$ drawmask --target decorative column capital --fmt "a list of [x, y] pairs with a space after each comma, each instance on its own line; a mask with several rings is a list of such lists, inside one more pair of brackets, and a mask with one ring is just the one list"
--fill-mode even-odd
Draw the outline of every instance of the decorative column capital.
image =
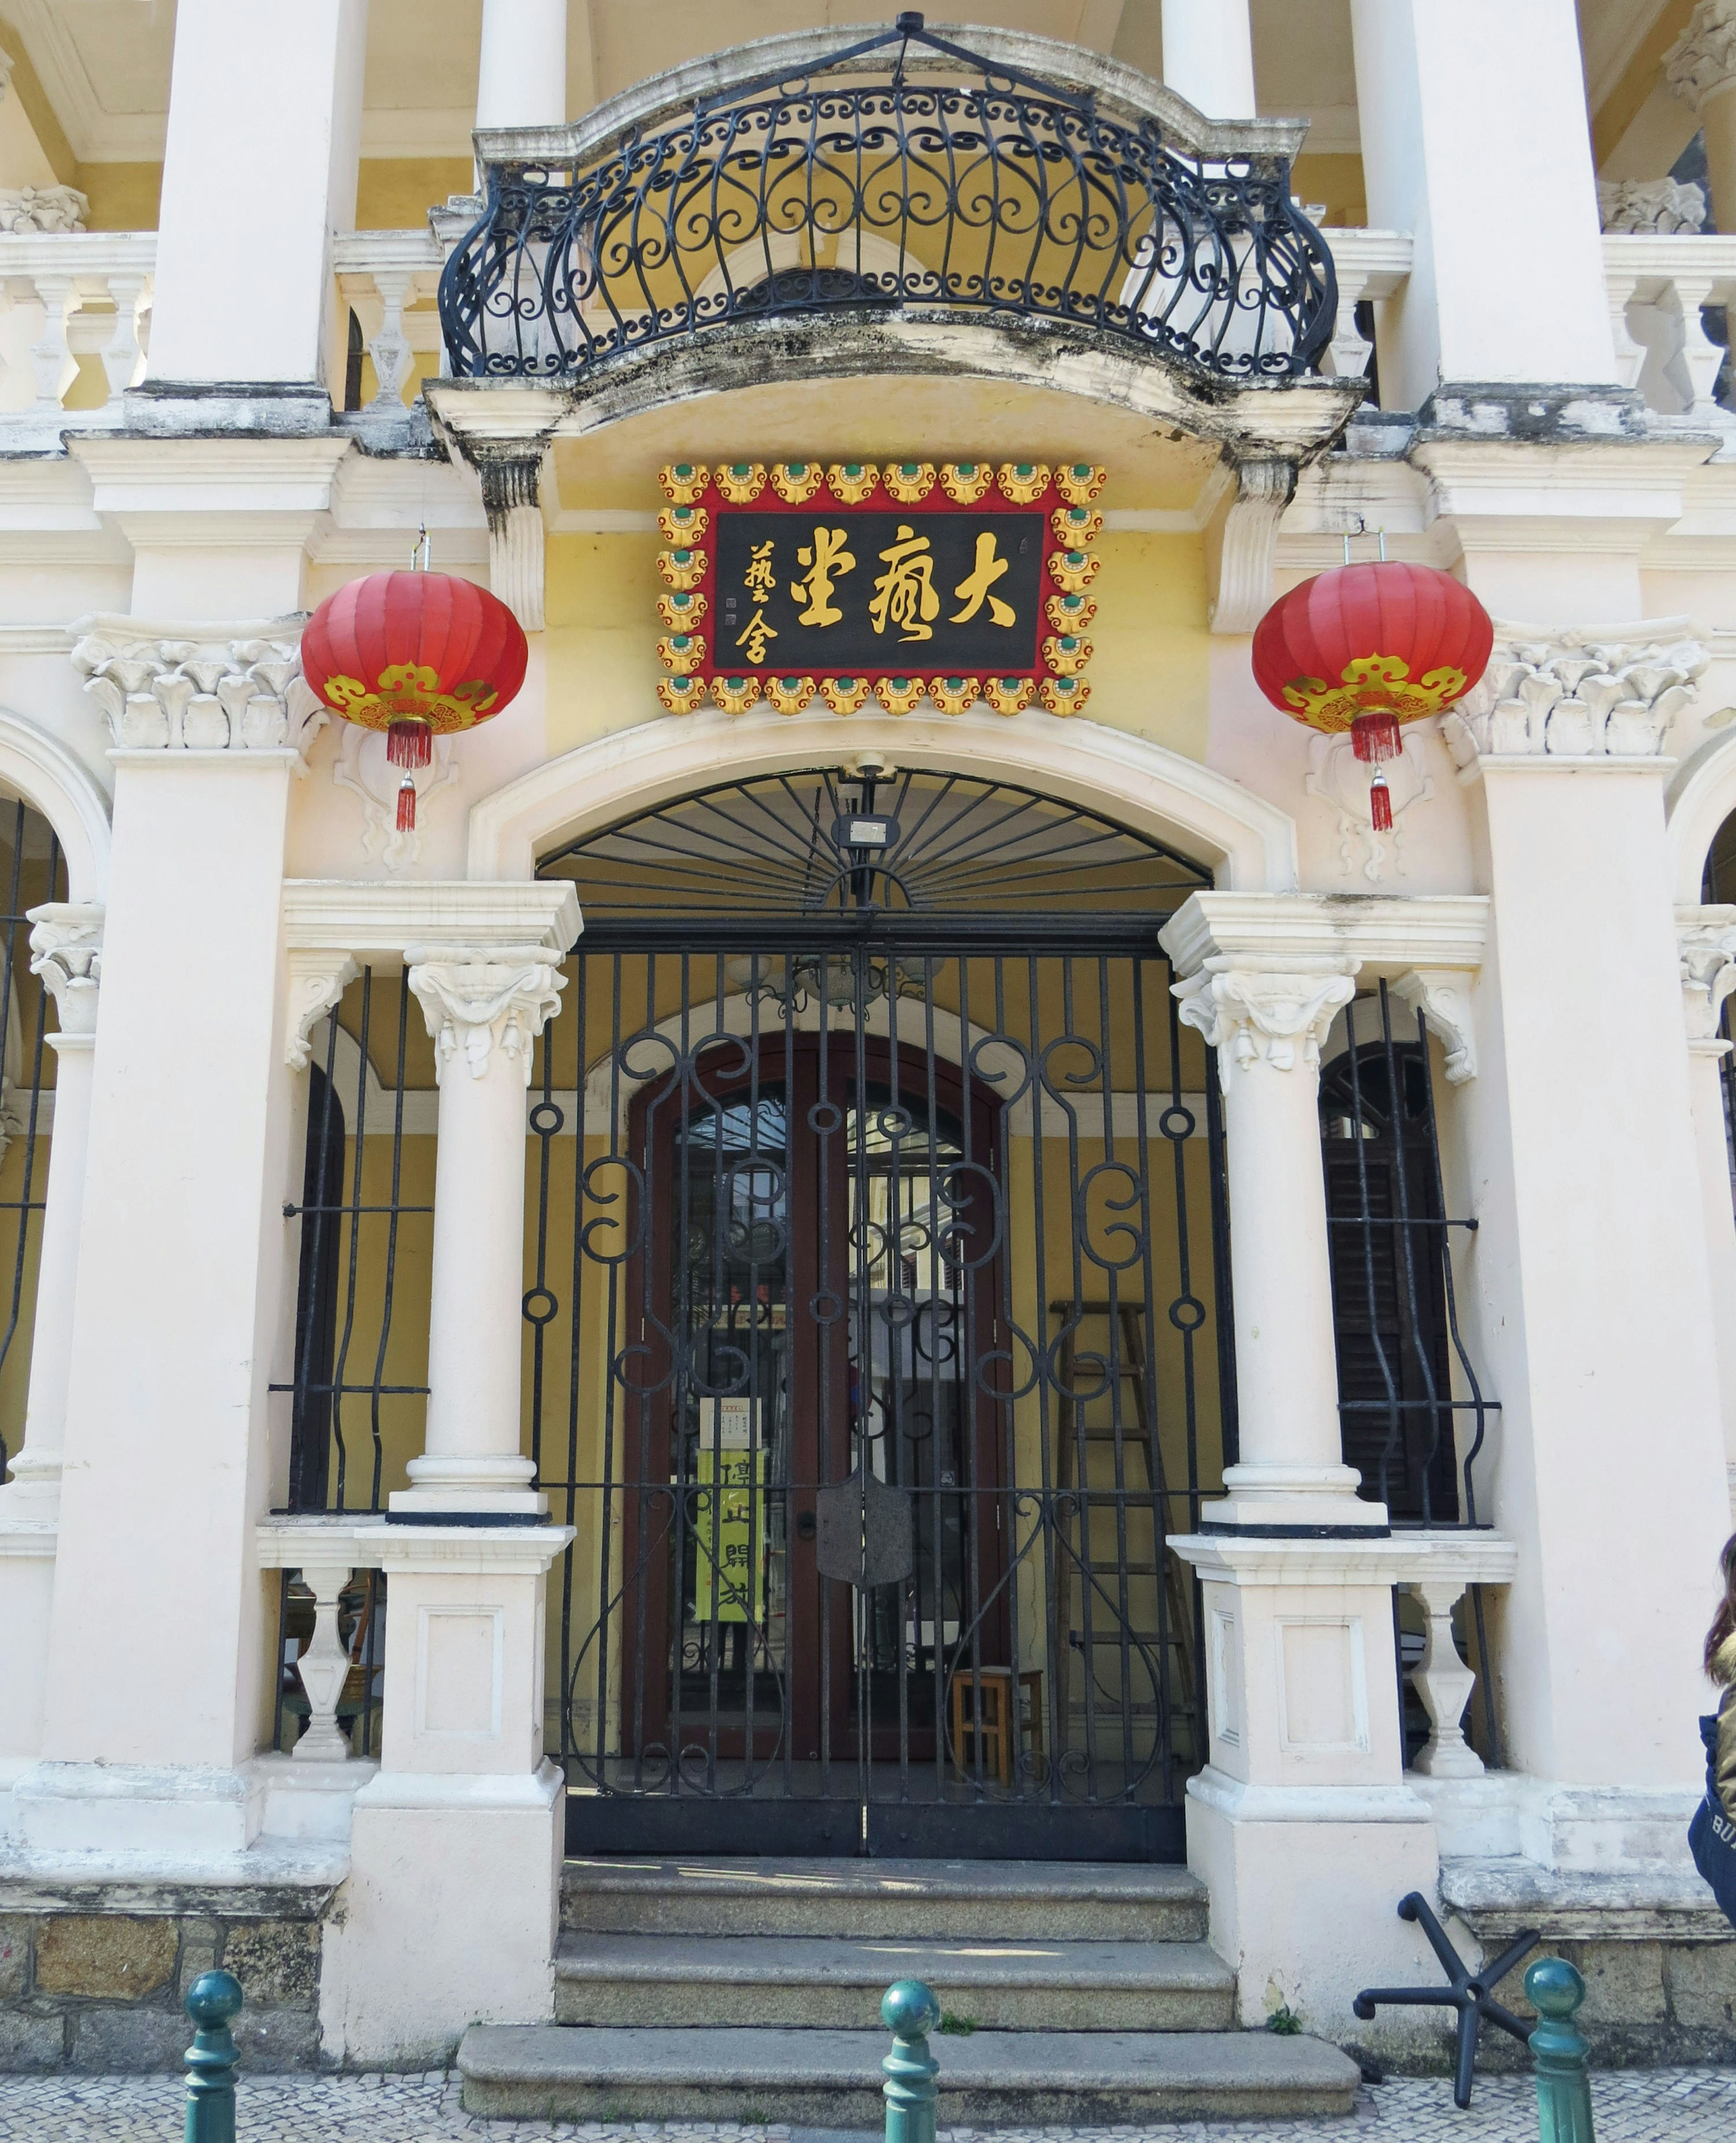
[[300, 675], [300, 616], [235, 626], [151, 624], [109, 613], [78, 620], [72, 661], [108, 723], [116, 747], [129, 750], [205, 751], [304, 750], [328, 716]]
[[1291, 958], [1274, 965], [1214, 956], [1196, 974], [1173, 986], [1183, 1024], [1195, 1027], [1219, 1053], [1220, 1079], [1229, 1087], [1232, 1062], [1246, 1072], [1258, 1062], [1284, 1072], [1300, 1064], [1317, 1072], [1323, 1046], [1336, 1012], [1354, 996], [1357, 962], [1321, 958], [1309, 960]]
[[436, 1042], [436, 1082], [444, 1084], [448, 1070], [460, 1057], [471, 1079], [486, 1077], [496, 1047], [518, 1066], [525, 1087], [530, 1085], [534, 1039], [558, 1007], [566, 979], [559, 973], [559, 955], [539, 947], [502, 948], [423, 947], [408, 951], [410, 989], [421, 1004], [428, 1032]]
[[1675, 616], [1604, 628], [1550, 628], [1496, 622], [1491, 658], [1478, 685], [1442, 717], [1442, 736], [1457, 765], [1466, 774], [1490, 758], [1559, 759], [1659, 758], [1674, 718], [1692, 702], [1709, 651], [1691, 636], [1689, 619]]
[[1698, 234], [1704, 229], [1708, 207], [1705, 189], [1695, 181], [1678, 182], [1667, 177], [1654, 181], [1598, 181], [1597, 190], [1600, 220], [1604, 232], [1656, 235]]
[[1732, 1046], [1718, 1033], [1724, 1001], [1736, 989], [1736, 906], [1680, 908], [1677, 913], [1679, 963], [1689, 1050], [1691, 1054], [1723, 1057]]
[[48, 903], [29, 910], [31, 972], [40, 977], [55, 1002], [60, 1031], [57, 1042], [72, 1037], [89, 1041], [96, 1034], [105, 914], [102, 904], [91, 903]]
[[67, 186], [0, 189], [0, 231], [12, 234], [32, 233], [83, 233], [89, 209], [88, 197], [80, 190]]
[[1736, 0], [1699, 0], [1684, 32], [1664, 52], [1661, 67], [1673, 92], [1689, 103], [1697, 116], [1703, 112], [1707, 103], [1736, 82]]
[[291, 946], [286, 956], [289, 983], [285, 1061], [296, 1072], [306, 1068], [311, 1058], [311, 1029], [319, 1020], [337, 1005], [345, 988], [359, 977], [362, 969], [353, 955], [344, 949]]

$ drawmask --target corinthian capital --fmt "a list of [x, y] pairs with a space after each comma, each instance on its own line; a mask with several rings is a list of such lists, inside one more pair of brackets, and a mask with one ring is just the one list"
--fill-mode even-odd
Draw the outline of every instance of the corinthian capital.
[[1487, 756], [1577, 757], [1659, 757], [1674, 719], [1692, 701], [1709, 658], [1708, 650], [1692, 637], [1686, 618], [1667, 618], [1608, 628], [1555, 629], [1497, 623], [1490, 663], [1477, 686], [1442, 718], [1443, 737], [1457, 764], [1466, 769]]
[[42, 981], [54, 1001], [62, 1036], [92, 1036], [96, 1031], [105, 910], [100, 903], [50, 902], [31, 909], [30, 968]]
[[558, 972], [558, 956], [544, 948], [478, 948], [428, 947], [409, 952], [409, 987], [422, 1007], [428, 1032], [436, 1042], [436, 1081], [443, 1084], [448, 1070], [460, 1059], [472, 1080], [487, 1076], [495, 1049], [519, 1067], [525, 1086], [530, 1082], [534, 1041], [547, 1018], [558, 1010], [565, 979]]
[[1677, 913], [1679, 963], [1690, 1052], [1723, 1056], [1731, 1046], [1718, 1034], [1724, 1001], [1736, 989], [1736, 907], [1679, 908]]
[[1709, 101], [1736, 81], [1736, 0], [1699, 0], [1684, 32], [1664, 54], [1663, 70], [1672, 90], [1699, 115]]
[[79, 620], [72, 660], [108, 723], [116, 746], [132, 750], [304, 750], [327, 716], [300, 676], [299, 646], [302, 620], [299, 616], [235, 627], [155, 626], [103, 614]]
[[1228, 1088], [1233, 1063], [1247, 1071], [1258, 1062], [1285, 1072], [1300, 1064], [1317, 1071], [1324, 1041], [1336, 1012], [1354, 996], [1354, 963], [1333, 959], [1287, 960], [1273, 965], [1214, 956], [1206, 960], [1200, 973], [1173, 986], [1183, 1023], [1197, 1028], [1219, 1055], [1220, 1077]]

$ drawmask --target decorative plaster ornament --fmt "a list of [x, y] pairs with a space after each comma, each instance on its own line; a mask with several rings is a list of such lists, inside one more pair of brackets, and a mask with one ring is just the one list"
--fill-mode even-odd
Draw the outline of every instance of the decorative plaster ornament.
[[1420, 737], [1404, 735], [1385, 786], [1392, 822], [1389, 828], [1377, 828], [1373, 820], [1373, 801], [1382, 792], [1371, 789], [1361, 776], [1350, 737], [1316, 733], [1308, 739], [1310, 770], [1304, 778], [1304, 791], [1333, 805], [1338, 814], [1341, 872], [1348, 876], [1357, 866], [1356, 844], [1364, 844], [1361, 874], [1372, 883], [1379, 883], [1385, 874], [1389, 834], [1393, 869], [1399, 875], [1405, 875], [1403, 814], [1415, 804], [1428, 801], [1432, 796], [1432, 779], [1426, 769]]
[[690, 713], [704, 705], [707, 695], [705, 680], [688, 675], [677, 675], [658, 680], [656, 686], [657, 695], [665, 709], [675, 713]]
[[[393, 874], [408, 870], [420, 859], [419, 827], [433, 798], [459, 779], [448, 738], [434, 739], [429, 765], [401, 773], [389, 755], [389, 738], [379, 732], [347, 725], [342, 733], [339, 755], [333, 762], [333, 783], [361, 798], [364, 820], [361, 844], [365, 855]], [[408, 824], [403, 823], [398, 804], [405, 779], [413, 784], [418, 809]]]
[[707, 597], [702, 591], [683, 590], [658, 595], [656, 606], [660, 621], [674, 631], [691, 632], [705, 617], [709, 607]]
[[879, 482], [879, 471], [875, 464], [837, 463], [829, 466], [826, 473], [827, 483], [833, 495], [847, 504], [858, 504], [868, 498]]
[[956, 503], [964, 505], [975, 504], [985, 496], [994, 479], [995, 473], [992, 465], [985, 463], [947, 464], [942, 465], [939, 473], [942, 487], [947, 497]]
[[1076, 677], [1087, 666], [1093, 655], [1092, 642], [1075, 635], [1046, 637], [1042, 645], [1043, 658], [1050, 670], [1060, 676]]
[[1059, 715], [1071, 715], [1078, 712], [1088, 699], [1091, 687], [1083, 676], [1044, 677], [1040, 683], [1039, 690], [1041, 704], [1050, 712]]
[[739, 713], [758, 703], [762, 696], [760, 681], [756, 674], [715, 677], [710, 686], [715, 705], [725, 713]]
[[1002, 464], [997, 473], [998, 485], [1003, 495], [1014, 503], [1033, 504], [1050, 486], [1051, 473], [1046, 464]]
[[1399, 755], [1401, 724], [1442, 712], [1476, 685], [1488, 661], [1493, 641], [1492, 622], [1475, 595], [1448, 573], [1405, 562], [1383, 561], [1334, 568], [1299, 584], [1270, 606], [1254, 631], [1251, 658], [1255, 679], [1269, 700], [1293, 719], [1326, 735], [1348, 732], [1356, 759], [1374, 768], [1370, 794], [1370, 823], [1376, 833], [1393, 830], [1392, 798], [1381, 765]]
[[705, 575], [708, 562], [707, 553], [701, 549], [680, 548], [659, 553], [658, 564], [660, 575], [671, 587], [684, 591], [694, 589]]
[[960, 714], [977, 700], [980, 692], [979, 680], [973, 676], [965, 677], [937, 677], [929, 681], [929, 696], [940, 712], [950, 715]]
[[673, 504], [691, 504], [700, 497], [710, 480], [710, 473], [705, 465], [681, 463], [665, 466], [660, 472], [659, 481], [665, 495]]
[[926, 682], [922, 677], [890, 677], [878, 680], [874, 686], [875, 695], [886, 711], [896, 715], [908, 714], [913, 710], [926, 690]]
[[818, 462], [771, 465], [769, 473], [773, 490], [786, 504], [800, 506], [813, 497], [824, 480], [824, 468]]
[[510, 705], [522, 684], [529, 655], [525, 633], [506, 604], [468, 581], [431, 571], [379, 572], [346, 585], [318, 606], [304, 628], [300, 648], [304, 678], [316, 697], [354, 725], [387, 733], [388, 761], [402, 773], [397, 797], [397, 830], [414, 833], [418, 789], [414, 774], [431, 765], [433, 737], [472, 728]]
[[1047, 565], [1051, 577], [1066, 594], [1081, 593], [1096, 576], [1100, 562], [1098, 558], [1081, 551], [1049, 553]]
[[883, 483], [887, 492], [896, 503], [908, 505], [920, 502], [932, 488], [937, 478], [937, 470], [932, 464], [899, 463], [887, 466], [883, 473]]
[[672, 544], [683, 544], [695, 542], [706, 535], [710, 517], [705, 507], [691, 505], [681, 505], [664, 509], [658, 514], [658, 527], [665, 542]]
[[686, 674], [705, 661], [706, 642], [704, 636], [681, 632], [669, 636], [657, 642], [657, 653], [665, 667], [673, 672]]
[[784, 715], [796, 715], [810, 705], [816, 695], [816, 681], [811, 675], [784, 677], [769, 676], [764, 682], [764, 696], [776, 711]]
[[1063, 498], [1071, 505], [1087, 506], [1094, 502], [1106, 481], [1107, 471], [1105, 468], [1086, 464], [1058, 465], [1053, 472], [1055, 486]]
[[1056, 542], [1070, 550], [1081, 550], [1102, 532], [1103, 516], [1081, 507], [1072, 507], [1054, 510], [1050, 517], [1051, 527]]
[[1081, 633], [1090, 626], [1096, 613], [1097, 605], [1094, 598], [1081, 594], [1066, 594], [1050, 596], [1046, 603], [1046, 614], [1050, 624], [1059, 635], [1073, 635]]
[[764, 486], [767, 473], [764, 465], [736, 463], [720, 466], [715, 472], [714, 480], [720, 493], [730, 504], [739, 506], [750, 504], [759, 497]]
[[1010, 715], [1021, 712], [1035, 696], [1035, 681], [1030, 678], [1011, 677], [1006, 678], [987, 677], [983, 681], [983, 693], [987, 704], [997, 713]]
[[820, 693], [828, 708], [835, 713], [853, 713], [860, 710], [867, 701], [870, 688], [865, 678], [848, 676], [824, 677], [820, 681]]

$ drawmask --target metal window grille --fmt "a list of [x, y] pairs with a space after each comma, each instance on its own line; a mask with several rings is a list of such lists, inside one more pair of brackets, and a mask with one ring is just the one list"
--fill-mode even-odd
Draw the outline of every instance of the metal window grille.
[[66, 898], [65, 869], [58, 843], [47, 820], [18, 799], [0, 799], [0, 868], [5, 886], [3, 987], [0, 987], [0, 1273], [7, 1273], [0, 1320], [0, 1474], [18, 1453], [23, 1433], [35, 1315], [37, 1274], [47, 1185], [48, 1142], [52, 1134], [55, 1055], [45, 1047], [51, 1008], [46, 987], [30, 968], [28, 909]]
[[[314, 1037], [300, 1200], [284, 1205], [284, 1219], [301, 1225], [293, 1377], [270, 1388], [289, 1396], [291, 1420], [288, 1510], [292, 1512], [378, 1512], [422, 1445], [432, 1205], [433, 1091], [407, 1085], [407, 1067], [419, 1029], [405, 970], [382, 975], [367, 968]], [[359, 1754], [373, 1745], [386, 1581], [379, 1571], [357, 1571], [340, 1619], [340, 1633], [354, 1649], [354, 1664], [339, 1709]], [[294, 1660], [314, 1629], [312, 1596], [286, 1571], [279, 1610], [275, 1745], [292, 1745], [308, 1713]]]
[[[527, 1274], [531, 1451], [556, 1515], [578, 1532], [560, 1569], [556, 1745], [571, 1778], [570, 1837], [579, 1849], [933, 1851], [1177, 1857], [1184, 1780], [1204, 1757], [1199, 1593], [1165, 1542], [1194, 1523], [1234, 1449], [1229, 1329], [1214, 1282], [1225, 1257], [1217, 1078], [1209, 1052], [1180, 1022], [1156, 928], [1204, 874], [1101, 820], [993, 784], [907, 775], [875, 785], [824, 775], [736, 784], [681, 802], [543, 862], [577, 880], [586, 920], [562, 1009], [541, 1040], [532, 1103], [537, 1235]], [[889, 826], [884, 849], [840, 849], [838, 830], [867, 812]]]

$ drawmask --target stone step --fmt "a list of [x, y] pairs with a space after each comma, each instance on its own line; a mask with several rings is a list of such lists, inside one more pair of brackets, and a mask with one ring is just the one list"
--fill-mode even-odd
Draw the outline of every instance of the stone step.
[[849, 2031], [875, 2018], [883, 1991], [894, 1979], [919, 1977], [933, 1988], [944, 2009], [980, 2027], [1022, 2032], [1133, 2032], [1229, 2030], [1234, 2023], [1235, 1976], [1205, 1943], [977, 1940], [832, 1939], [799, 1936], [690, 1936], [586, 1932], [563, 1936], [556, 1956], [556, 2022], [566, 2025], [675, 2027], [711, 2025]]
[[[879, 2130], [884, 2120], [880, 2062], [891, 2042], [884, 2031], [786, 2031], [737, 2027], [574, 2029], [559, 2026], [471, 2027], [457, 2053], [464, 2109], [473, 2115], [584, 2121], [695, 2121]], [[1238, 2031], [1198, 2032], [1002, 2032], [936, 2037], [941, 2125], [1117, 2125], [1147, 2120], [1278, 2118], [1349, 2114], [1359, 2080], [1356, 2065], [1336, 2049], [1307, 2037]]]
[[561, 1921], [566, 1930], [705, 1935], [794, 1935], [964, 1941], [969, 1939], [1190, 1943], [1204, 1940], [1208, 1928], [1204, 1887], [1185, 1868], [1164, 1865], [846, 1858], [633, 1858], [615, 1856], [567, 1859], [562, 1878]]

